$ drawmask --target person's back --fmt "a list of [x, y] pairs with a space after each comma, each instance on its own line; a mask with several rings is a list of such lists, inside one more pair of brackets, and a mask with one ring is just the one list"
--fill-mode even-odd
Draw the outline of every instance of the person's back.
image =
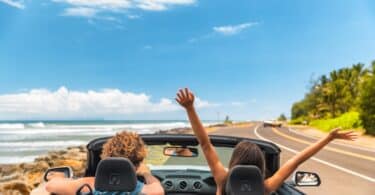
[[[138, 134], [131, 132], [124, 131], [117, 134], [106, 142], [103, 146], [101, 157], [101, 159], [105, 159], [111, 157], [123, 157], [129, 159], [135, 167], [137, 174], [138, 175], [143, 177], [145, 181], [145, 184], [137, 180], [137, 185], [134, 191], [129, 194], [148, 194], [155, 195], [164, 194], [164, 190], [160, 183], [158, 179], [153, 176], [147, 166], [142, 163], [147, 154], [144, 142]], [[50, 179], [45, 186], [46, 190], [51, 193], [71, 195], [75, 195], [77, 190], [84, 184], [88, 184], [92, 188], [94, 189], [95, 177], [87, 177], [76, 179], [70, 179], [64, 178], [60, 176], [50, 178]], [[111, 195], [111, 192], [107, 192], [108, 195]]]

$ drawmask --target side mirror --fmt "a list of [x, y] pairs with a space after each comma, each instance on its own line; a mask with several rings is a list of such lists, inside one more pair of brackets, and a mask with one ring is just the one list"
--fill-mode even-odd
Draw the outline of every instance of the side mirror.
[[309, 172], [297, 171], [293, 176], [293, 181], [294, 185], [299, 186], [318, 186], [322, 183], [321, 182], [319, 175], [315, 173], [311, 172]]
[[163, 154], [167, 156], [180, 157], [197, 157], [198, 155], [198, 149], [194, 148], [186, 147], [165, 147], [163, 153]]
[[43, 177], [44, 181], [46, 181], [46, 182], [52, 177], [56, 176], [68, 178], [73, 178], [73, 172], [71, 168], [72, 167], [54, 167], [56, 168], [51, 168], [46, 171]]

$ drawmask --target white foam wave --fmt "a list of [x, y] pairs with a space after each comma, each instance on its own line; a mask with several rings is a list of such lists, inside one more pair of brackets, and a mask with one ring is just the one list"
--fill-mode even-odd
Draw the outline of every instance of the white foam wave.
[[0, 131], [0, 135], [2, 134], [6, 134], [25, 135], [33, 135], [37, 134], [50, 135], [55, 135], [70, 134], [75, 135], [80, 134], [78, 135], [84, 134], [88, 134], [88, 135], [95, 132], [111, 132], [114, 130], [110, 129], [64, 129], [56, 128], [54, 129], [50, 128], [47, 128], [43, 129], [30, 129], [10, 130], [2, 130]]
[[187, 127], [190, 125], [186, 122], [174, 122], [170, 123], [167, 122], [163, 123], [147, 123], [127, 124], [114, 124], [106, 125], [108, 124], [92, 125], [55, 125], [52, 127], [57, 128], [61, 128], [80, 129], [98, 129], [102, 128], [119, 129], [148, 129], [161, 130], [165, 130], [175, 128]]
[[1, 123], [0, 125], [0, 129], [24, 129], [25, 127], [26, 126], [22, 123]]
[[0, 156], [0, 164], [4, 164], [17, 163], [30, 162], [34, 161], [35, 158], [39, 156], [16, 156], [15, 157], [11, 156], [6, 156], [4, 157]]
[[28, 123], [27, 125], [28, 127], [37, 128], [45, 128], [45, 124], [42, 122], [39, 122], [35, 123]]
[[78, 140], [70, 140], [68, 141], [47, 141], [29, 142], [0, 142], [0, 147], [9, 148], [9, 149], [13, 148], [22, 147], [27, 147], [31, 148], [40, 147], [44, 148], [45, 147], [52, 147], [56, 148], [57, 147], [61, 147], [74, 146], [87, 144], [87, 142], [86, 141]]

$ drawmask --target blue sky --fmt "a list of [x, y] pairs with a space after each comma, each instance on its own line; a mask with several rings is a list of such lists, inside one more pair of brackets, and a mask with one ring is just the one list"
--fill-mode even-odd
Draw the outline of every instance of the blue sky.
[[217, 119], [219, 112], [222, 119], [226, 114], [235, 119], [261, 119], [277, 117], [281, 113], [289, 114], [292, 103], [302, 98], [307, 91], [311, 79], [335, 69], [359, 62], [368, 64], [375, 59], [375, 1], [240, 1], [174, 0], [90, 0], [0, 0], [0, 119], [53, 119], [76, 118], [135, 119], [184, 119], [184, 114], [172, 101], [178, 88], [189, 86], [201, 100], [198, 106], [203, 119]]

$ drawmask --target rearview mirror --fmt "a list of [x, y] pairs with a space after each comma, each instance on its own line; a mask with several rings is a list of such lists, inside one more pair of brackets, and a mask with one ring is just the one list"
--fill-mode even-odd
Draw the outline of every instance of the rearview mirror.
[[315, 173], [311, 172], [306, 172], [298, 171], [294, 174], [293, 179], [293, 181], [296, 186], [318, 186], [322, 183], [321, 182], [319, 175]]
[[71, 168], [72, 167], [54, 167], [56, 168], [51, 168], [46, 171], [43, 177], [44, 181], [48, 182], [47, 181], [54, 177], [58, 177], [71, 178], [73, 177], [73, 172]]
[[196, 148], [184, 147], [165, 147], [163, 152], [165, 156], [182, 157], [197, 157], [198, 155], [198, 150]]

